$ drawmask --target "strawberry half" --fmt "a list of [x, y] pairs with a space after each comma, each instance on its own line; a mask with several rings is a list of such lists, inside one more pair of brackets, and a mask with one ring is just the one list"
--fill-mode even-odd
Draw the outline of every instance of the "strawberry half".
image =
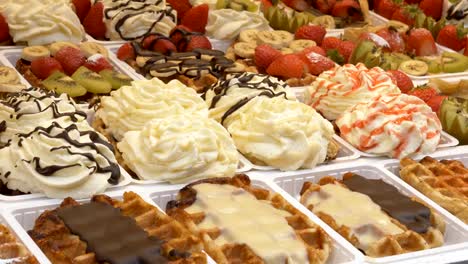
[[341, 56], [343, 57], [345, 62], [348, 63], [349, 59], [353, 52], [356, 46], [356, 45], [354, 42], [350, 41], [342, 41], [338, 47], [338, 51]]
[[72, 4], [73, 4], [75, 8], [75, 12], [79, 18], [82, 23], [84, 23], [83, 22], [91, 8], [91, 1], [89, 0], [72, 0]]
[[302, 77], [305, 71], [305, 68], [303, 63], [299, 56], [295, 54], [286, 54], [288, 55], [283, 55], [279, 57], [271, 63], [267, 69], [267, 73], [270, 75], [286, 78], [298, 78]]
[[7, 41], [11, 38], [9, 32], [9, 28], [5, 18], [1, 13], [0, 16], [0, 42], [4, 42]]
[[326, 29], [323, 27], [319, 25], [305, 25], [298, 28], [295, 33], [295, 38], [298, 39], [306, 39], [310, 40], [315, 41], [317, 45], [321, 45], [324, 38], [326, 34]]
[[391, 76], [395, 83], [399, 88], [402, 93], [407, 93], [414, 88], [414, 85], [410, 77], [404, 73], [398, 70], [391, 70], [387, 71]]
[[75, 48], [68, 46], [62, 48], [58, 51], [57, 52], [54, 57], [57, 61], [59, 61], [67, 75], [71, 75], [81, 66], [86, 62], [86, 58], [84, 54], [79, 50]]
[[407, 42], [407, 49], [412, 52], [417, 56], [429, 56], [437, 54], [438, 51], [433, 37], [430, 31], [424, 28], [419, 28], [417, 29], [412, 29], [409, 34]]
[[255, 49], [254, 59], [256, 66], [262, 69], [267, 69], [270, 64], [279, 57], [283, 54], [278, 50], [266, 44], [260, 44], [262, 45], [258, 45]]
[[97, 39], [105, 39], [106, 31], [106, 26], [103, 19], [103, 14], [104, 6], [102, 2], [97, 2], [92, 6], [83, 22], [83, 26], [84, 26], [86, 32], [94, 38]]
[[166, 2], [170, 4], [177, 12], [178, 19], [181, 20], [185, 15], [192, 7], [192, 6], [188, 0], [166, 0]]
[[212, 49], [212, 47], [211, 43], [208, 39], [207, 37], [199, 35], [194, 35], [190, 37], [190, 40], [187, 45], [184, 51], [191, 51], [198, 48], [203, 49]]
[[388, 43], [392, 52], [404, 52], [405, 50], [405, 43], [402, 37], [399, 33], [399, 32], [395, 30], [392, 28], [383, 28], [376, 32], [376, 34], [386, 40]]
[[335, 62], [328, 58], [314, 52], [310, 52], [301, 56], [302, 61], [307, 65], [308, 71], [309, 73], [317, 76], [321, 74], [321, 73], [325, 71], [333, 68], [336, 66]]
[[382, 16], [390, 20], [394, 12], [398, 9], [398, 5], [392, 0], [380, 0], [376, 6], [374, 8], [377, 13]]
[[410, 26], [413, 26], [415, 22], [415, 18], [416, 14], [419, 10], [417, 6], [413, 5], [405, 5], [407, 6], [402, 6], [396, 9], [396, 11], [392, 14], [391, 19], [394, 20], [402, 22]]
[[108, 69], [112, 70], [113, 68], [109, 61], [103, 56], [100, 54], [96, 54], [91, 56], [90, 56], [84, 64], [85, 67], [97, 73], [98, 73], [103, 70]]
[[437, 91], [432, 87], [428, 86], [421, 86], [413, 89], [406, 94], [411, 95], [418, 97], [425, 102], [429, 101], [431, 98], [437, 95]]
[[338, 49], [338, 48], [342, 41], [341, 39], [334, 37], [325, 37], [323, 40], [321, 47], [326, 51], [330, 50], [331, 49]]
[[443, 101], [448, 97], [446, 96], [441, 95], [437, 95], [435, 96], [434, 96], [425, 103], [429, 106], [430, 106], [433, 112], [438, 113]]
[[194, 7], [188, 11], [182, 19], [181, 21], [181, 25], [183, 25], [189, 28], [193, 31], [196, 32], [205, 33], [205, 28], [207, 24], [208, 20], [208, 16], [209, 6], [208, 4], [203, 4]]
[[119, 48], [117, 52], [117, 56], [120, 60], [125, 61], [131, 59], [135, 59], [136, 57], [135, 51], [131, 43], [125, 43]]
[[318, 46], [313, 46], [306, 48], [299, 53], [300, 54], [306, 54], [312, 52], [314, 52], [323, 56], [326, 56], [326, 51], [322, 48]]
[[64, 71], [59, 61], [54, 58], [50, 57], [42, 57], [44, 58], [39, 58], [32, 61], [31, 64], [31, 70], [35, 76], [42, 80], [43, 80], [49, 77], [53, 72], [58, 71], [62, 72]]

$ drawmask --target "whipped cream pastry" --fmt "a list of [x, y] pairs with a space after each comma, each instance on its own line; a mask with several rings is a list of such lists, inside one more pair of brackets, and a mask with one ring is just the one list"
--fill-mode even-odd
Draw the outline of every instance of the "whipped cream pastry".
[[227, 244], [246, 244], [266, 263], [309, 263], [307, 250], [300, 237], [296, 234], [294, 229], [288, 223], [285, 217], [292, 216], [289, 212], [275, 208], [274, 206], [266, 201], [259, 200], [252, 194], [241, 188], [226, 184], [216, 184], [204, 183], [191, 186], [196, 192], [196, 201], [184, 210], [190, 214], [203, 213], [205, 216], [202, 222], [198, 224], [201, 229], [211, 229], [216, 228], [220, 230], [220, 234], [214, 242], [219, 246]]
[[123, 86], [118, 90], [111, 92], [110, 96], [101, 97], [101, 106], [96, 113], [96, 117], [102, 119], [107, 128], [114, 138], [118, 141], [122, 140], [126, 132], [131, 131], [140, 131], [148, 121], [155, 119], [164, 118], [174, 114], [186, 113], [191, 114], [196, 114], [207, 117], [208, 111], [205, 103], [194, 90], [186, 86], [177, 80], [172, 81], [167, 84], [156, 78], [149, 80], [143, 80], [133, 81], [130, 86]]
[[76, 124], [83, 128], [88, 128], [86, 121], [86, 115], [84, 112], [77, 110], [77, 107], [73, 100], [65, 94], [58, 95], [52, 92], [47, 92], [42, 89], [36, 88], [29, 88], [20, 92], [7, 95], [5, 99], [0, 101], [0, 118], [3, 122], [5, 127], [0, 133], [0, 143], [6, 143], [13, 138], [16, 133], [28, 133], [39, 126], [43, 126], [47, 127], [55, 121], [64, 124]]
[[392, 80], [390, 75], [380, 68], [376, 67], [368, 69], [364, 64], [360, 63], [356, 65], [349, 64], [324, 72], [318, 76], [312, 85], [308, 87], [305, 97], [307, 102], [329, 120], [335, 120], [348, 108], [358, 103], [367, 102], [380, 95], [392, 93], [400, 93], [400, 90]]
[[87, 198], [97, 193], [102, 192], [111, 185], [115, 185], [119, 182], [120, 170], [114, 156], [112, 147], [103, 136], [91, 130], [80, 130], [76, 124], [66, 125], [54, 122], [48, 127], [37, 127], [29, 133], [18, 134], [5, 146], [0, 149], [0, 155], [2, 159], [2, 165], [0, 169], [0, 178], [10, 190], [18, 190], [25, 193], [44, 193], [47, 197], [56, 198], [72, 197], [77, 198]]
[[73, 10], [71, 1], [67, 0], [2, 0], [0, 3], [0, 13], [5, 17], [8, 24], [10, 33], [15, 43], [23, 43], [30, 46], [37, 45], [44, 45], [59, 41], [65, 41], [77, 43], [85, 39], [85, 32], [78, 17]]
[[185, 182], [202, 178], [219, 177], [230, 177], [234, 175], [238, 164], [238, 153], [233, 141], [226, 129], [214, 120], [207, 117], [194, 114], [175, 114], [164, 118], [152, 120], [145, 125], [141, 131], [130, 131], [125, 134], [123, 139], [117, 145], [127, 165], [137, 174], [140, 179], [168, 181], [172, 183]]
[[255, 163], [268, 165], [283, 170], [295, 170], [301, 168], [312, 168], [326, 160], [328, 145], [334, 134], [333, 126], [313, 109], [296, 101], [288, 100], [288, 86], [275, 78], [263, 75], [248, 73], [244, 73], [227, 80], [222, 80], [209, 89], [204, 96], [210, 108], [210, 116], [223, 124], [231, 135], [239, 151]]
[[104, 6], [104, 20], [107, 29], [106, 36], [109, 40], [133, 40], [141, 38], [150, 33], [159, 33], [168, 36], [172, 28], [176, 27], [177, 17], [177, 12], [163, 0], [148, 0], [144, 1], [138, 0], [101, 0]]
[[360, 150], [369, 153], [387, 156], [400, 159], [413, 154], [428, 154], [434, 152], [440, 141], [442, 128], [439, 120], [437, 116], [426, 103], [417, 97], [404, 94], [388, 94], [379, 96], [372, 101], [358, 104], [353, 107], [346, 110], [340, 118], [335, 121], [343, 138]]

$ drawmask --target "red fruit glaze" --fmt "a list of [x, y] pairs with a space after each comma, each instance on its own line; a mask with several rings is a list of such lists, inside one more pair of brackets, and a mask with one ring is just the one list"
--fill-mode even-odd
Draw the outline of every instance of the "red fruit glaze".
[[305, 25], [298, 28], [295, 34], [295, 38], [298, 39], [306, 39], [315, 41], [317, 45], [321, 45], [324, 38], [326, 34], [326, 30], [324, 27], [317, 25]]
[[208, 20], [208, 16], [209, 6], [208, 4], [203, 4], [194, 7], [188, 11], [182, 19], [181, 21], [181, 25], [183, 25], [191, 29], [192, 31], [197, 32], [205, 33], [205, 28], [207, 24]]
[[106, 26], [103, 20], [103, 15], [104, 15], [103, 11], [104, 7], [102, 2], [96, 2], [91, 8], [88, 14], [84, 20], [83, 23], [86, 32], [94, 38], [97, 39], [103, 39], [105, 38], [106, 30]]
[[50, 76], [53, 72], [58, 71], [62, 72], [64, 71], [59, 61], [58, 61], [54, 58], [48, 57], [44, 57], [42, 58], [36, 59], [31, 62], [31, 70], [35, 76], [42, 80], [43, 80]]
[[267, 69], [270, 64], [276, 59], [281, 56], [282, 56], [282, 53], [278, 50], [266, 44], [262, 44], [258, 46], [255, 49], [254, 59], [256, 66], [262, 69]]
[[86, 62], [86, 58], [83, 53], [79, 50], [75, 48], [69, 46], [61, 48], [57, 53], [56, 53], [54, 58], [59, 61], [67, 75], [71, 75], [81, 66]]

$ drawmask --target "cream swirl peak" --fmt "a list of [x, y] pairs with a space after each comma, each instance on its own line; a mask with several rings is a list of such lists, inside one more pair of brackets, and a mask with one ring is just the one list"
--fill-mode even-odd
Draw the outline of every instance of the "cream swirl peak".
[[146, 35], [152, 33], [159, 33], [168, 36], [172, 28], [176, 27], [177, 17], [177, 13], [170, 5], [166, 5], [165, 0], [149, 0], [145, 1], [135, 0], [102, 0], [104, 7], [104, 21], [107, 28], [106, 37], [111, 40], [132, 40], [141, 38]]
[[9, 146], [0, 149], [1, 156], [6, 158], [0, 170], [0, 178], [10, 190], [18, 190], [25, 193], [44, 193], [47, 197], [56, 198], [72, 197], [77, 198], [86, 198], [103, 191], [111, 184], [118, 184], [120, 177], [120, 169], [115, 159], [112, 146], [108, 143], [104, 137], [96, 132], [89, 130], [83, 131], [74, 124], [67, 127], [55, 122], [48, 127], [38, 127], [29, 133], [16, 135]]

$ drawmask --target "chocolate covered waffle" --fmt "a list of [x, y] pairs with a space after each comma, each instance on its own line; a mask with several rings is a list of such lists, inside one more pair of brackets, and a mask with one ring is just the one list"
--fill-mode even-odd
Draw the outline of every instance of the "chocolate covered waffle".
[[168, 203], [166, 212], [184, 225], [193, 233], [203, 240], [207, 252], [217, 263], [325, 263], [330, 253], [332, 247], [330, 238], [323, 230], [296, 209], [278, 194], [273, 193], [265, 189], [257, 188], [252, 186], [248, 177], [244, 175], [239, 175], [232, 178], [217, 178], [198, 181], [187, 186], [180, 190], [178, 199]]
[[38, 262], [32, 254], [26, 249], [24, 245], [18, 242], [16, 238], [6, 226], [0, 224], [0, 263], [13, 264], [38, 264]]
[[122, 201], [116, 200], [104, 195], [93, 196], [91, 202], [81, 204], [70, 198], [65, 199], [57, 209], [45, 211], [36, 221], [34, 227], [29, 233], [32, 238], [43, 251], [52, 263], [71, 263], [75, 264], [104, 263], [206, 263], [206, 255], [201, 251], [203, 247], [201, 241], [186, 230], [182, 225], [153, 206], [147, 203], [134, 192], [126, 192]]
[[[445, 224], [441, 217], [419, 201], [401, 194], [398, 189], [380, 180], [367, 179], [361, 176], [351, 173], [346, 173], [341, 181], [330, 176], [324, 177], [316, 184], [309, 182], [305, 182], [301, 191], [300, 201], [320, 218], [368, 256], [373, 257], [383, 257], [417, 251], [441, 246], [444, 242]], [[350, 203], [360, 206], [349, 206]]]
[[456, 216], [461, 220], [468, 224], [468, 168], [462, 162], [455, 160], [444, 160], [438, 161], [433, 158], [427, 156], [418, 162], [406, 157], [400, 161], [401, 170], [400, 171], [400, 177], [422, 193]]

